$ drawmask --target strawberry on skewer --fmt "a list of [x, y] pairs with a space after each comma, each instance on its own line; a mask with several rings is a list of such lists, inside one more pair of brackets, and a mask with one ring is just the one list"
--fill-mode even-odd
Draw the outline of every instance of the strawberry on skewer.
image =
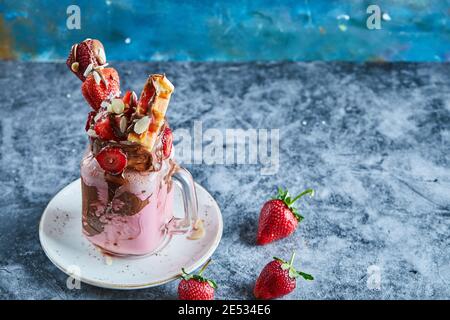
[[95, 68], [99, 66], [104, 66], [106, 63], [106, 58], [105, 51], [103, 45], [99, 40], [93, 39], [88, 38], [78, 44], [74, 44], [72, 47], [68, 57], [66, 63], [69, 68], [82, 82], [86, 80], [85, 70], [90, 66], [90, 68]]
[[293, 206], [294, 203], [304, 195], [308, 194], [312, 197], [314, 194], [314, 189], [307, 189], [294, 198], [291, 198], [287, 190], [279, 189], [276, 197], [266, 202], [261, 209], [257, 234], [257, 244], [264, 245], [269, 243], [286, 237], [293, 233], [297, 227], [298, 224], [303, 218]]
[[117, 72], [114, 68], [105, 68], [103, 69], [97, 69], [91, 72], [83, 83], [82, 86], [82, 93], [86, 100], [95, 111], [99, 110], [103, 101], [105, 100], [114, 98], [120, 95], [120, 83], [119, 76]]

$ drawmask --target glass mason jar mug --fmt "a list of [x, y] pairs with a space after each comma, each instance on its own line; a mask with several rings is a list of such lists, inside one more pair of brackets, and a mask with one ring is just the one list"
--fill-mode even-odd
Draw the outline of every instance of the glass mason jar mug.
[[[87, 239], [106, 253], [122, 256], [137, 256], [155, 253], [167, 245], [173, 234], [185, 233], [189, 231], [197, 219], [197, 200], [194, 182], [190, 173], [185, 169], [177, 165], [172, 158], [155, 160], [158, 154], [144, 154], [139, 146], [121, 146], [128, 156], [128, 164], [124, 171], [121, 175], [111, 175], [104, 171], [99, 165], [94, 156], [96, 149], [95, 142], [86, 152], [81, 162], [82, 204], [82, 224], [83, 232]], [[175, 217], [173, 211], [174, 182], [180, 187], [184, 206], [184, 218]]]

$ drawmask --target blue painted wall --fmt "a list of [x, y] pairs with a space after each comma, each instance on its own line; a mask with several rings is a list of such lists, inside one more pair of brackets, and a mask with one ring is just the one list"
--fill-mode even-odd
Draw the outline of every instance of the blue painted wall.
[[[0, 58], [43, 61], [64, 59], [72, 43], [77, 42], [87, 37], [98, 38], [105, 44], [108, 60], [143, 60], [226, 61], [273, 60], [336, 60], [359, 61], [377, 60], [400, 61], [450, 61], [450, 0], [393, 0], [389, 1], [373, 0], [334, 1], [330, 0], [229, 0], [225, 1], [203, 0], [140, 1], [134, 0], [81, 1], [49, 0], [45, 1], [1, 0], [0, 5]], [[368, 4], [379, 4], [384, 14], [380, 30], [368, 30], [366, 26]], [[66, 26], [66, 9], [71, 4], [77, 4], [81, 10], [81, 30], [68, 30]]]

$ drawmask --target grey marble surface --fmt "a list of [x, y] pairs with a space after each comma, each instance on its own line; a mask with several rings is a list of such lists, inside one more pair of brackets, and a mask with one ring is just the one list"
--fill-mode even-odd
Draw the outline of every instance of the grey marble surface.
[[[311, 282], [300, 281], [296, 290], [287, 299], [428, 299], [450, 298], [450, 64], [380, 64], [298, 63], [248, 64], [176, 63], [115, 63], [121, 75], [122, 87], [139, 91], [148, 73], [165, 72], [177, 87], [168, 115], [172, 127], [191, 130], [195, 120], [201, 120], [204, 128], [280, 128], [280, 167], [277, 174], [269, 176], [260, 174], [261, 165], [223, 165], [185, 164], [192, 172], [196, 180], [210, 191], [218, 201], [224, 215], [224, 234], [207, 274], [218, 282], [217, 299], [247, 299], [252, 297], [253, 284], [262, 267], [275, 255], [288, 258], [292, 249], [297, 251], [297, 265], [317, 278]], [[80, 83], [63, 64], [0, 62], [0, 186], [0, 298], [37, 299], [94, 299], [117, 298], [147, 299], [176, 298], [176, 282], [155, 288], [133, 291], [114, 291], [83, 285], [80, 291], [66, 289], [66, 277], [44, 255], [38, 240], [38, 221], [47, 203], [60, 189], [79, 176], [79, 160], [86, 143], [84, 125], [88, 108], [80, 94]], [[255, 246], [256, 221], [263, 202], [272, 195], [277, 185], [289, 186], [293, 193], [312, 186], [317, 192], [315, 199], [300, 201], [299, 207], [305, 219], [291, 237], [263, 247]], [[381, 286], [378, 291], [367, 287], [368, 268], [380, 270]]]

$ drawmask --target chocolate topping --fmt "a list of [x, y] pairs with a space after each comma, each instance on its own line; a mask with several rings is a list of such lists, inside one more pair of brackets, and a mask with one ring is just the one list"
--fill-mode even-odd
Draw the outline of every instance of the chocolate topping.
[[102, 205], [99, 198], [96, 186], [89, 186], [84, 183], [83, 179], [81, 179], [82, 189], [82, 212], [83, 228], [88, 235], [92, 236], [101, 233], [104, 229], [104, 224], [100, 221], [100, 217], [96, 212], [101, 209]]
[[143, 172], [149, 172], [158, 171], [161, 169], [163, 157], [163, 146], [161, 140], [161, 135], [167, 125], [166, 123], [162, 128], [162, 129], [154, 148], [150, 151], [140, 144], [128, 141], [122, 141], [118, 142], [112, 141], [104, 141], [98, 138], [93, 138], [91, 141], [91, 150], [94, 157], [99, 153], [102, 148], [108, 146], [121, 148], [127, 157], [127, 169]]

